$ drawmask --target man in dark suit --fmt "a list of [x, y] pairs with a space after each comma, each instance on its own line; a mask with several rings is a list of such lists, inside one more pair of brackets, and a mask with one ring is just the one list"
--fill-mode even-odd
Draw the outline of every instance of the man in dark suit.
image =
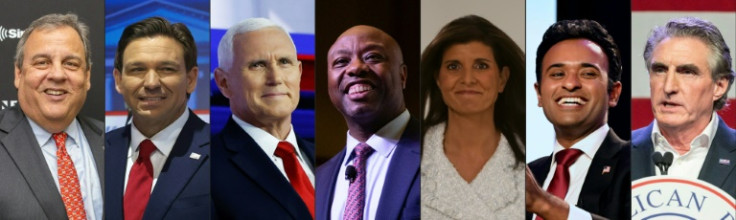
[[533, 215], [546, 219], [582, 219], [599, 218], [622, 219], [630, 218], [630, 143], [621, 140], [607, 124], [608, 108], [616, 106], [621, 92], [621, 62], [618, 49], [613, 39], [601, 25], [594, 21], [586, 20], [568, 20], [555, 23], [547, 30], [537, 51], [535, 88], [539, 105], [555, 128], [555, 145], [553, 154], [536, 160], [529, 164], [527, 170], [526, 193], [527, 219], [532, 219]]
[[652, 108], [655, 119], [651, 124], [632, 133], [632, 161], [638, 169], [632, 170], [632, 180], [655, 175], [662, 175], [651, 158], [654, 153], [672, 153], [674, 157], [667, 175], [678, 177], [703, 180], [720, 188], [736, 198], [736, 131], [728, 127], [715, 112], [725, 105], [728, 91], [734, 79], [729, 49], [717, 27], [708, 21], [691, 17], [672, 19], [663, 27], [658, 27], [654, 29], [646, 44], [644, 56], [649, 73]]
[[186, 103], [191, 92], [195, 89], [198, 72], [196, 60], [196, 46], [192, 35], [182, 23], [172, 24], [160, 17], [151, 17], [130, 25], [122, 33], [116, 53], [113, 73], [115, 80], [116, 89], [123, 97], [132, 115], [132, 123], [107, 133], [106, 138], [106, 193], [105, 214], [107, 219], [207, 219], [210, 215], [210, 198], [209, 125], [188, 109]]
[[15, 57], [14, 82], [18, 92], [18, 105], [4, 110], [0, 112], [0, 219], [102, 219], [103, 141], [103, 122], [77, 115], [86, 99], [90, 84], [91, 60], [87, 26], [79, 21], [75, 14], [48, 14], [32, 22], [19, 41]]
[[407, 68], [404, 64], [401, 50], [397, 42], [389, 35], [375, 27], [360, 25], [348, 29], [340, 35], [330, 48], [327, 55], [328, 77], [328, 92], [332, 103], [346, 120], [348, 127], [346, 146], [342, 151], [318, 168], [317, 177], [317, 219], [418, 219], [420, 214], [420, 182], [419, 178], [420, 150], [420, 129], [418, 121], [411, 118], [405, 106], [403, 94], [407, 78]]
[[212, 196], [214, 204], [213, 218], [228, 219], [314, 219], [314, 146], [295, 135], [291, 120], [291, 114], [296, 108], [299, 101], [302, 66], [298, 59], [295, 46], [289, 34], [274, 22], [264, 18], [249, 18], [231, 27], [221, 39], [218, 50], [218, 67], [215, 71], [215, 81], [222, 94], [229, 99], [232, 115], [222, 131], [213, 137], [213, 157]]

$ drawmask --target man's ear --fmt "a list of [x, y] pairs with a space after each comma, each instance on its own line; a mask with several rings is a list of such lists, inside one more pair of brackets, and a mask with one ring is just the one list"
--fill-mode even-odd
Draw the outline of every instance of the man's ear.
[[617, 106], [622, 90], [622, 86], [621, 82], [617, 81], [618, 82], [614, 82], [612, 85], [611, 91], [609, 93], [609, 98], [608, 102], [609, 108]]
[[229, 99], [231, 94], [228, 83], [227, 74], [224, 70], [219, 67], [214, 70], [215, 81], [218, 88], [223, 95], [224, 96]]
[[538, 107], [542, 107], [541, 100], [540, 86], [538, 82], [536, 83], [534, 83], [534, 88], [536, 92], [538, 104], [537, 103]]

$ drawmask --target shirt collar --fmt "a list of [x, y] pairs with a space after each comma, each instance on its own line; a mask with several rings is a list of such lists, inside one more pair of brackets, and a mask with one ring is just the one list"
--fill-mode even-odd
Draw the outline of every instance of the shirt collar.
[[[382, 156], [389, 157], [391, 153], [395, 148], [400, 139], [402, 134], [410, 119], [410, 115], [407, 109], [399, 115], [381, 128], [366, 141], [367, 144]], [[361, 142], [350, 135], [349, 129], [347, 133], [346, 150], [348, 157], [347, 163], [352, 157], [353, 149]]]
[[[131, 125], [131, 146], [133, 146], [133, 151], [137, 152], [139, 147], [140, 143], [147, 139], [151, 140], [158, 150], [162, 153], [167, 157], [173, 148], [175, 142], [189, 117], [189, 112], [187, 108], [177, 119], [162, 130], [157, 133], [151, 137], [147, 137], [140, 132], [134, 124]], [[128, 156], [132, 156], [132, 153]]]
[[[605, 139], [610, 129], [610, 127], [606, 123], [570, 147], [572, 149], [578, 149], [582, 151], [585, 156], [592, 159], [595, 155], [598, 150]], [[555, 139], [555, 144], [554, 155], [560, 151], [566, 149]]]
[[[270, 156], [275, 154], [276, 149], [278, 144], [281, 140], [262, 129], [254, 126], [251, 124], [242, 120], [233, 114], [232, 117], [235, 122], [257, 143], [266, 154]], [[288, 134], [284, 141], [288, 142], [294, 146], [296, 151], [297, 157], [301, 158], [301, 152], [298, 147], [298, 146], [292, 125]]]
[[[716, 112], [713, 112], [710, 121], [703, 131], [692, 140], [690, 144], [691, 148], [700, 147], [709, 148], [713, 140], [718, 128], [719, 119]], [[655, 118], [653, 125], [652, 133], [650, 137], [655, 147], [662, 147], [661, 151], [669, 151], [676, 152], [662, 134], [657, 122]]]
[[[51, 138], [53, 134], [47, 131], [28, 117], [26, 117], [33, 131], [35, 137], [39, 146], [43, 147]], [[64, 129], [63, 132], [67, 133], [67, 139], [76, 144], [68, 145], [66, 146], [79, 146], [74, 138], [79, 137], [80, 133], [81, 133], [79, 123], [75, 117], [68, 127]]]

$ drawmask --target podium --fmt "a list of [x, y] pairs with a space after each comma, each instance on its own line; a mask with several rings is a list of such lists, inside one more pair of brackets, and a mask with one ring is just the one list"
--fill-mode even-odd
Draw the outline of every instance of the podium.
[[736, 220], [736, 201], [730, 195], [719, 188], [711, 184], [701, 180], [695, 179], [686, 179], [677, 177], [665, 176], [653, 176], [636, 180], [632, 182], [632, 210], [631, 215], [632, 219], [654, 220], [663, 219], [707, 219]]

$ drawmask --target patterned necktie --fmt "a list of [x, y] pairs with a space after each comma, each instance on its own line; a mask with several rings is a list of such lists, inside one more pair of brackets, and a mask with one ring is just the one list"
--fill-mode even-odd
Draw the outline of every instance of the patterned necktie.
[[139, 144], [139, 154], [131, 169], [124, 197], [124, 220], [141, 220], [150, 197], [153, 178], [153, 169], [150, 157], [151, 154], [156, 148], [152, 141], [147, 139]]
[[299, 195], [307, 207], [314, 220], [315, 214], [315, 193], [314, 188], [311, 183], [299, 162], [293, 145], [288, 142], [282, 141], [278, 143], [275, 154], [282, 159], [283, 165], [290, 183], [294, 189]]
[[348, 220], [362, 220], [365, 206], [366, 188], [366, 162], [368, 158], [374, 151], [370, 146], [364, 143], [359, 143], [354, 150], [355, 154], [354, 165], [357, 172], [356, 179], [349, 186], [349, 191], [343, 216], [343, 219]]
[[[559, 151], [555, 156], [556, 166], [554, 175], [546, 191], [559, 198], [564, 200], [568, 191], [570, 178], [569, 167], [576, 161], [578, 157], [582, 155], [582, 151], [575, 149], [570, 148]], [[537, 216], [536, 220], [542, 220], [541, 216]]]
[[57, 158], [57, 171], [62, 199], [66, 209], [67, 215], [70, 220], [79, 220], [86, 219], [86, 214], [82, 197], [77, 173], [72, 160], [68, 154], [65, 146], [65, 142], [67, 138], [67, 134], [64, 132], [53, 134], [53, 135], [57, 148], [56, 154]]

